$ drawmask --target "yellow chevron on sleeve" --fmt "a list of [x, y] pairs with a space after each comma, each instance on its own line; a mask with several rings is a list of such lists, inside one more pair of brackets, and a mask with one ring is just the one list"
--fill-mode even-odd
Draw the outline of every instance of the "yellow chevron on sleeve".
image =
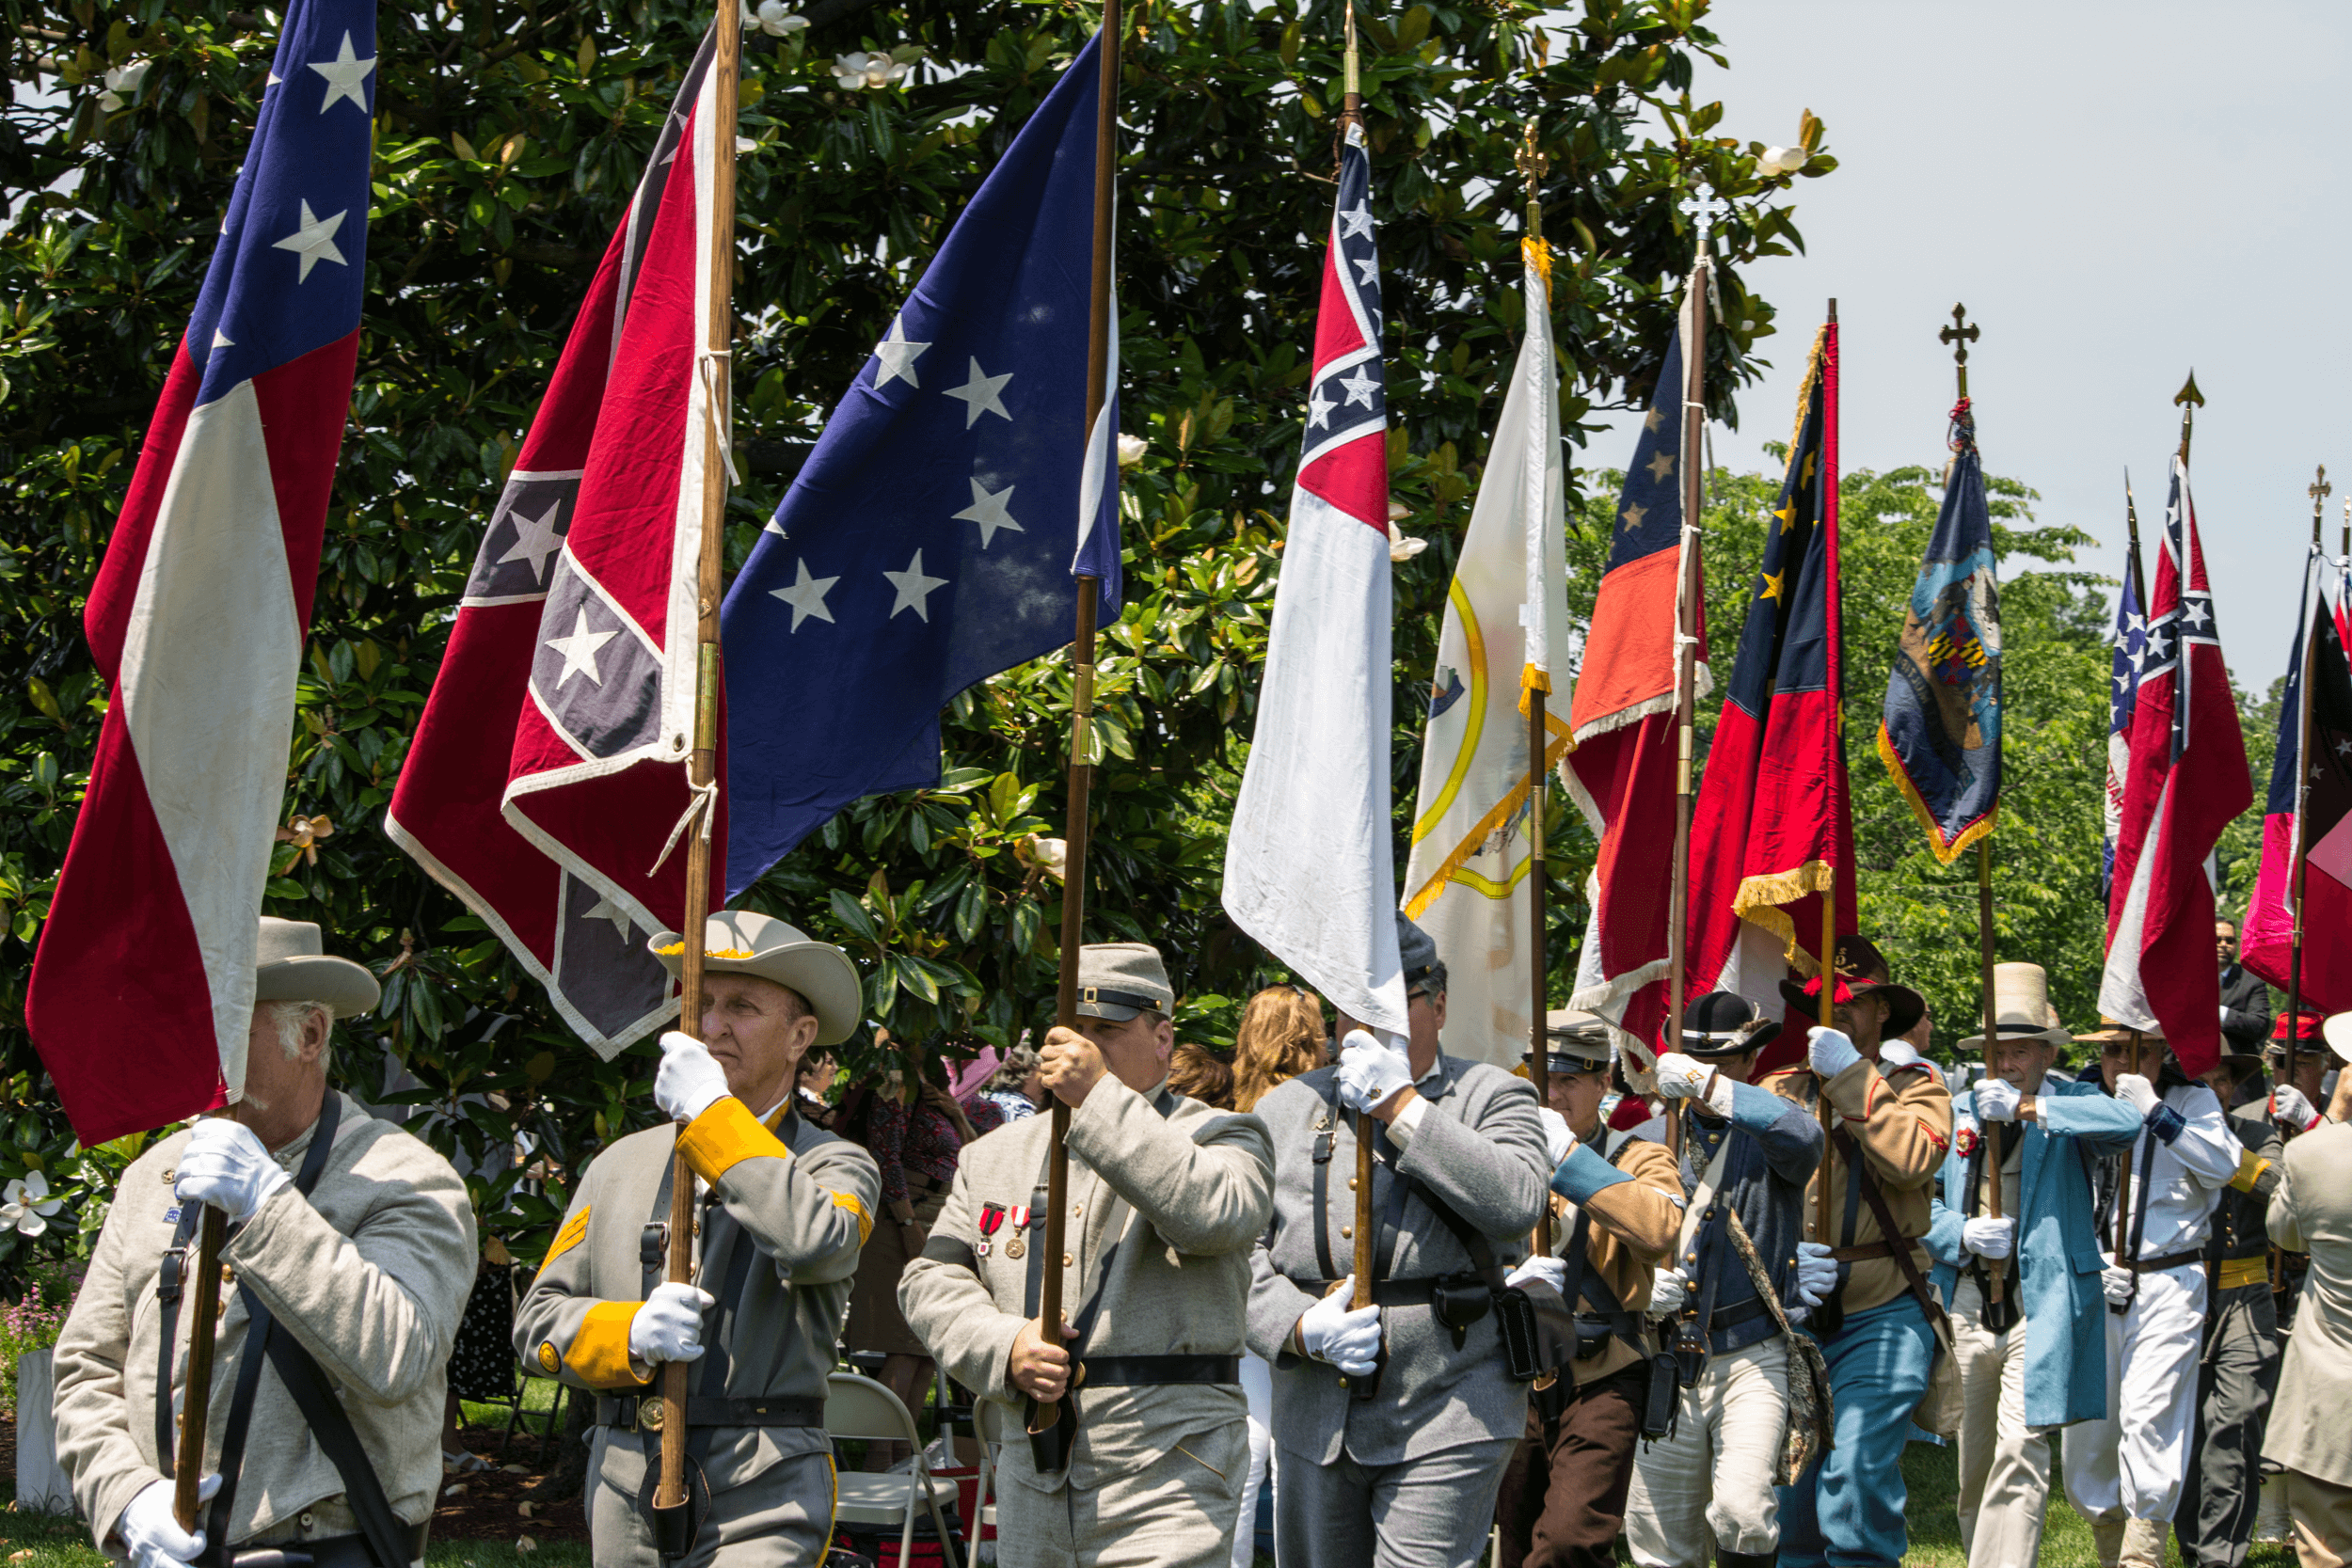
[[608, 1389], [635, 1388], [647, 1383], [632, 1367], [629, 1353], [630, 1323], [643, 1303], [625, 1301], [603, 1302], [590, 1309], [564, 1354], [564, 1364], [590, 1386]]
[[2251, 1193], [2264, 1174], [2269, 1167], [2270, 1162], [2249, 1150], [2242, 1150], [2239, 1170], [2230, 1182], [2230, 1186], [2242, 1192]]
[[871, 1232], [873, 1222], [860, 1200], [854, 1194], [847, 1192], [831, 1192], [833, 1205], [850, 1211], [857, 1220], [861, 1247], [865, 1244]]
[[679, 1133], [677, 1151], [705, 1181], [715, 1185], [729, 1168], [750, 1158], [789, 1159], [791, 1151], [735, 1096], [725, 1094]]
[[534, 1284], [562, 1255], [580, 1244], [585, 1239], [593, 1205], [584, 1207], [562, 1227], [551, 1244], [534, 1279]]

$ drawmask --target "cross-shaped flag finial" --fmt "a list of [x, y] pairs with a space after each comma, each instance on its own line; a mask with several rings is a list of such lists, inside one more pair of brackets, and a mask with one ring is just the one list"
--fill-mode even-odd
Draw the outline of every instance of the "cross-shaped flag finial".
[[1708, 257], [1712, 228], [1719, 217], [1729, 211], [1729, 204], [1709, 190], [1694, 192], [1678, 203], [1678, 210], [1692, 217], [1695, 232], [1694, 255], [1703, 260]]
[[1980, 329], [1977, 325], [1967, 322], [1964, 304], [1956, 303], [1951, 311], [1952, 325], [1939, 329], [1939, 341], [1953, 346], [1959, 395], [1963, 400], [1967, 397], [1967, 373], [1968, 345], [1980, 338]]

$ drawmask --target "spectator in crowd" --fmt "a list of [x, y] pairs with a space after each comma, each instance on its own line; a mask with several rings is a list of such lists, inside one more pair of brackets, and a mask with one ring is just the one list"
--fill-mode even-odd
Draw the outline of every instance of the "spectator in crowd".
[[2258, 1052], [2271, 1029], [2272, 1013], [2267, 984], [2239, 962], [2237, 927], [2227, 920], [2216, 921], [2217, 950], [2219, 966], [2219, 1023], [2231, 1052]]
[[1033, 1117], [1043, 1103], [1045, 1092], [1039, 1079], [1040, 1058], [1037, 1050], [1025, 1039], [1013, 1047], [996, 1071], [980, 1089], [976, 1099], [994, 1109], [1002, 1124]]
[[1216, 1109], [1231, 1109], [1234, 1080], [1233, 1069], [1217, 1054], [1198, 1044], [1184, 1043], [1174, 1046], [1169, 1062], [1168, 1088]]
[[812, 1124], [830, 1130], [833, 1124], [834, 1109], [830, 1100], [837, 1073], [838, 1060], [833, 1048], [811, 1048], [797, 1069], [795, 1104], [801, 1116]]

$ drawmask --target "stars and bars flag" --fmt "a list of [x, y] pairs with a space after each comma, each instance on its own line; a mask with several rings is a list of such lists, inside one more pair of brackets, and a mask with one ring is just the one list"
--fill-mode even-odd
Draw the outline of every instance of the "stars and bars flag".
[[1912, 594], [1884, 699], [1878, 738], [1879, 754], [1927, 832], [1931, 852], [1945, 864], [1994, 831], [2001, 782], [2001, 649], [1996, 567], [1984, 481], [1970, 405], [1964, 398], [1952, 411], [1951, 461], [1942, 507]]
[[1309, 403], [1252, 740], [1227, 841], [1222, 902], [1233, 923], [1354, 1021], [1402, 1036], [1408, 1027], [1397, 935], [1391, 820], [1391, 581], [1385, 391], [1377, 255], [1369, 198], [1369, 163], [1362, 129], [1351, 124], [1344, 138], [1318, 311]]
[[725, 368], [707, 365], [701, 351], [709, 312], [711, 182], [720, 159], [735, 156], [715, 124], [714, 37], [707, 35], [677, 91], [627, 214], [610, 243], [496, 505], [464, 590], [450, 641], [387, 815], [387, 832], [497, 933], [579, 1037], [608, 1057], [672, 1016], [668, 981], [645, 938], [683, 920], [686, 860], [678, 836], [724, 823], [719, 800], [700, 801], [688, 783], [697, 679], [696, 588], [708, 420], [724, 418]]
[[2114, 624], [2106, 765], [2103, 807], [2103, 852], [2101, 877], [2103, 900], [2112, 902], [2113, 874], [2124, 784], [2130, 771], [2131, 734], [2141, 674], [2147, 657], [2148, 633], [2136, 534], [2128, 552]]
[[[1819, 974], [1822, 891], [1834, 897], [1836, 932], [1857, 929], [1851, 795], [1840, 721], [1844, 670], [1838, 542], [1838, 329], [1830, 322], [1814, 340], [1800, 394], [1785, 478], [1765, 542], [1726, 694], [1707, 757], [1692, 824], [1687, 994], [1732, 990], [1775, 1015], [1785, 1006], [1777, 983], [1793, 968], [1807, 975]], [[1760, 1065], [1765, 1070], [1803, 1056], [1806, 1033], [1791, 1027]]]
[[[2292, 874], [2298, 847], [2308, 845], [2304, 891], [2303, 948], [2297, 990], [2302, 1005], [2328, 1014], [2352, 1008], [2352, 675], [2334, 611], [2321, 587], [2330, 566], [2314, 543], [2307, 560], [2299, 625], [2281, 702], [2277, 742], [2267, 793], [2262, 857], [2243, 931], [2241, 957], [2247, 967], [2281, 990], [2290, 989], [2293, 935]], [[2301, 731], [2301, 706], [2308, 679], [2311, 709], [2308, 738]]]
[[376, 23], [373, 0], [292, 0], [251, 139], [188, 329], [179, 343], [85, 615], [86, 636], [113, 696], [27, 990], [27, 1024], [82, 1143], [91, 1145], [196, 1115], [243, 1095], [259, 920], [284, 790], [298, 665], [315, 591], [324, 526], [354, 377], [364, 271]]
[[941, 773], [940, 708], [968, 686], [1071, 642], [1080, 576], [1098, 579], [1100, 624], [1118, 619], [1121, 589], [1115, 458], [1117, 350], [1113, 335], [1103, 405], [1092, 432], [1086, 425], [1099, 88], [1099, 37], [1084, 48], [1010, 141], [849, 388], [724, 600], [722, 627], [730, 684], [728, 890], [739, 892], [842, 808], [864, 795], [930, 785]]
[[2222, 830], [2251, 802], [2251, 786], [2239, 722], [2223, 659], [2185, 462], [2176, 456], [2148, 613], [2148, 640], [2130, 734], [2130, 765], [2121, 806], [2100, 1008], [2128, 1027], [2160, 1031], [2190, 1077], [2211, 1069], [2218, 1056], [2218, 975], [2210, 952], [2216, 903], [2204, 863]]
[[1510, 377], [1450, 590], [1431, 684], [1404, 910], [1431, 936], [1449, 969], [1448, 1050], [1470, 1058], [1514, 1067], [1529, 1046], [1533, 978], [1526, 897], [1518, 895], [1533, 864], [1528, 818], [1534, 788], [1567, 748], [1568, 724], [1547, 705], [1545, 755], [1532, 761], [1527, 720], [1532, 693], [1565, 686], [1565, 489], [1549, 301], [1550, 255], [1540, 239], [1522, 241], [1526, 330]]
[[[1675, 338], [1670, 341], [1618, 502], [1611, 550], [1583, 645], [1570, 714], [1574, 748], [1560, 762], [1561, 778], [1601, 843], [1588, 889], [1590, 914], [1571, 1006], [1609, 1018], [1646, 1050], [1664, 1021], [1676, 784], [1675, 704], [1677, 599], [1683, 535], [1681, 463], [1702, 455], [1681, 452], [1686, 363], [1694, 341], [1693, 297], [1687, 290]], [[1703, 604], [1693, 619], [1698, 658], [1696, 696], [1709, 693]]]

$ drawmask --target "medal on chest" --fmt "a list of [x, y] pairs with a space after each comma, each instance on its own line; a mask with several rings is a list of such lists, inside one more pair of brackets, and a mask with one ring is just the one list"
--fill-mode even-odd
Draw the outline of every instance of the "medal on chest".
[[1006, 1257], [1018, 1260], [1025, 1255], [1025, 1242], [1023, 1233], [1030, 1223], [1031, 1210], [1028, 1206], [1016, 1205], [1009, 1208], [1007, 1216], [1016, 1233], [1009, 1241], [1006, 1246]]
[[993, 1237], [1002, 1225], [1007, 1213], [1004, 1204], [986, 1203], [977, 1218], [977, 1226], [981, 1238], [974, 1249], [976, 1257], [984, 1258], [990, 1255]]

